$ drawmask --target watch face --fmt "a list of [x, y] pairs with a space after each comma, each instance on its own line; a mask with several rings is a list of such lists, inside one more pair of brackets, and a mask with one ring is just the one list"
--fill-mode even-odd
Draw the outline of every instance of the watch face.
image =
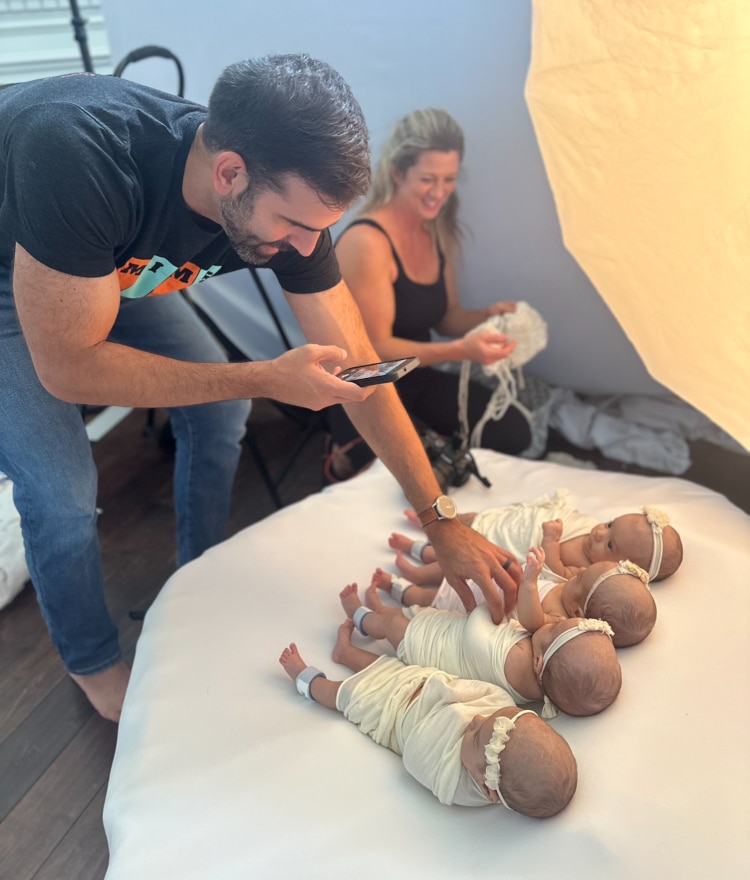
[[444, 495], [438, 497], [435, 503], [435, 508], [440, 518], [454, 518], [457, 513], [457, 508], [455, 502], [449, 497]]

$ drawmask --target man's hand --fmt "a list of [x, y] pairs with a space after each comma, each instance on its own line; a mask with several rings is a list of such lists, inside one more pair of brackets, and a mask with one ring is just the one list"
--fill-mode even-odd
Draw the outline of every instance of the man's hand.
[[269, 397], [291, 404], [318, 410], [334, 404], [360, 402], [365, 400], [378, 386], [363, 387], [336, 378], [341, 369], [340, 365], [346, 358], [346, 352], [337, 345], [306, 344], [286, 352], [268, 363], [269, 371], [266, 377]]
[[492, 619], [498, 625], [515, 606], [517, 599], [517, 586], [521, 578], [521, 568], [514, 556], [504, 549], [492, 544], [479, 534], [457, 520], [435, 522], [425, 529], [435, 550], [438, 561], [447, 580], [460, 597], [468, 612], [477, 605], [467, 581], [471, 580], [479, 587], [488, 605]]

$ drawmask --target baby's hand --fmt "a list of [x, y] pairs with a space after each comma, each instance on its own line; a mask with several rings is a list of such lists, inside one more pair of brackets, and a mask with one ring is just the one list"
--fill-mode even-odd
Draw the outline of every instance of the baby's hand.
[[544, 564], [545, 556], [544, 549], [537, 547], [531, 547], [527, 555], [526, 562], [521, 580], [520, 587], [526, 586], [536, 588], [536, 581], [541, 570]]
[[542, 523], [542, 529], [543, 539], [556, 542], [559, 542], [562, 536], [563, 528], [563, 523], [561, 519], [556, 519]]

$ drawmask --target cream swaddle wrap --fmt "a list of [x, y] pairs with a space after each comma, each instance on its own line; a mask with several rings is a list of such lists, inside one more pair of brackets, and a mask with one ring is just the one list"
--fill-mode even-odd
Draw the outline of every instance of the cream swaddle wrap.
[[[560, 540], [565, 541], [587, 534], [600, 522], [596, 517], [582, 513], [571, 505], [569, 489], [559, 489], [551, 496], [542, 496], [531, 502], [523, 502], [484, 510], [478, 513], [471, 527], [492, 543], [506, 549], [522, 561], [532, 546], [540, 546], [543, 538], [543, 523], [560, 518], [564, 526]], [[558, 583], [565, 580], [553, 572], [546, 564], [542, 568], [541, 577]]]
[[431, 608], [422, 609], [410, 622], [404, 638], [398, 649], [398, 656], [403, 662], [421, 666], [432, 666], [467, 679], [475, 679], [497, 684], [506, 690], [517, 704], [527, 702], [508, 682], [505, 673], [505, 662], [512, 647], [529, 637], [529, 633], [515, 620], [507, 620], [499, 625], [493, 623], [486, 605], [480, 605], [468, 615]]
[[[395, 658], [384, 656], [343, 682], [337, 695], [337, 707], [345, 717], [376, 742], [401, 755], [407, 771], [445, 805], [484, 806], [492, 805], [461, 763], [460, 750], [465, 730], [475, 715], [493, 713], [499, 709], [516, 705], [509, 694], [501, 688], [485, 682], [464, 680], [435, 669], [405, 665]], [[421, 683], [423, 689], [414, 696]]]

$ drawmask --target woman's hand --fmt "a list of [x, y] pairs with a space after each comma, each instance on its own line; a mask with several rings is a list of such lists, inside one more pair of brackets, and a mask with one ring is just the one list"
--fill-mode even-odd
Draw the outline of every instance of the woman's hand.
[[509, 356], [516, 346], [515, 341], [510, 339], [505, 335], [493, 330], [484, 330], [477, 332], [471, 333], [463, 339], [464, 353], [464, 358], [483, 365], [490, 364]]
[[492, 304], [486, 308], [486, 319], [496, 315], [501, 315], [514, 312], [516, 311], [516, 301], [499, 301]]

